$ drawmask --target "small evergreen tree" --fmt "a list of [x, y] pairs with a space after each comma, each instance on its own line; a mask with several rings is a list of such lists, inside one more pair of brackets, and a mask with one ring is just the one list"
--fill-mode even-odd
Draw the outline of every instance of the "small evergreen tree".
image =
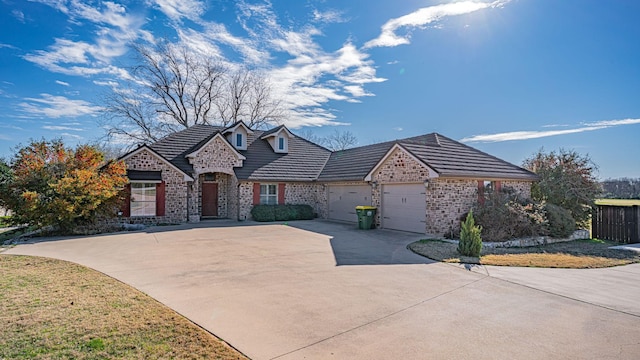
[[479, 257], [481, 252], [482, 244], [481, 233], [482, 229], [480, 226], [476, 226], [471, 209], [468, 214], [464, 222], [461, 223], [461, 228], [460, 239], [457, 250], [461, 255], [466, 256]]

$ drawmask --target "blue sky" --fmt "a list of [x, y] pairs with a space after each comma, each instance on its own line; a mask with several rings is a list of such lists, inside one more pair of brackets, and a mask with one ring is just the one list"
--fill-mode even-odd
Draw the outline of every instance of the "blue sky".
[[590, 155], [600, 168], [599, 178], [640, 177], [640, 20], [640, 2], [628, 0], [507, 0], [485, 1], [370, 0], [338, 1], [178, 0], [112, 1], [42, 0], [0, 0], [0, 156], [8, 157], [15, 146], [33, 139], [62, 137], [69, 144], [92, 142], [105, 134], [100, 126], [101, 98], [125, 78], [132, 63], [129, 42], [149, 43], [163, 39], [212, 55], [227, 64], [243, 64], [263, 70], [273, 81], [275, 94], [282, 98], [289, 113], [284, 123], [295, 131], [311, 129], [320, 137], [337, 129], [352, 131], [362, 144], [437, 132], [519, 165], [540, 148], [555, 150], [562, 147]]

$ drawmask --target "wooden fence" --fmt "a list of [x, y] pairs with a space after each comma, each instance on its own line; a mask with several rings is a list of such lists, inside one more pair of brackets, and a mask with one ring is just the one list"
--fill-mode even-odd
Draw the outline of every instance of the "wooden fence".
[[596, 205], [595, 211], [592, 217], [592, 237], [605, 240], [609, 240], [624, 243], [640, 243], [640, 207], [636, 205], [628, 206]]

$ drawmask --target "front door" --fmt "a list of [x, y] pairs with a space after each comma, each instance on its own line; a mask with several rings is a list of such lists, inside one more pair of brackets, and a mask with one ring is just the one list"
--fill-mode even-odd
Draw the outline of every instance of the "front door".
[[214, 217], [218, 216], [218, 183], [210, 183], [204, 182], [202, 185], [202, 217]]

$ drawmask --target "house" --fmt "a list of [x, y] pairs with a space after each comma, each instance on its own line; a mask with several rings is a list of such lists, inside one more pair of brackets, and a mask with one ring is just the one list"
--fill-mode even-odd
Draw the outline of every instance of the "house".
[[122, 157], [128, 169], [130, 197], [122, 211], [122, 216], [133, 222], [195, 222], [210, 218], [251, 219], [251, 208], [257, 204], [309, 204], [321, 218], [351, 222], [356, 222], [355, 205], [372, 205], [377, 207], [376, 223], [377, 227], [438, 235], [442, 235], [459, 227], [459, 218], [469, 210], [487, 188], [510, 187], [529, 197], [531, 182], [537, 179], [534, 173], [436, 133], [333, 152], [295, 135], [283, 125], [266, 131], [251, 129], [241, 121], [228, 127], [197, 125], [166, 137], [153, 144], [141, 146]]

